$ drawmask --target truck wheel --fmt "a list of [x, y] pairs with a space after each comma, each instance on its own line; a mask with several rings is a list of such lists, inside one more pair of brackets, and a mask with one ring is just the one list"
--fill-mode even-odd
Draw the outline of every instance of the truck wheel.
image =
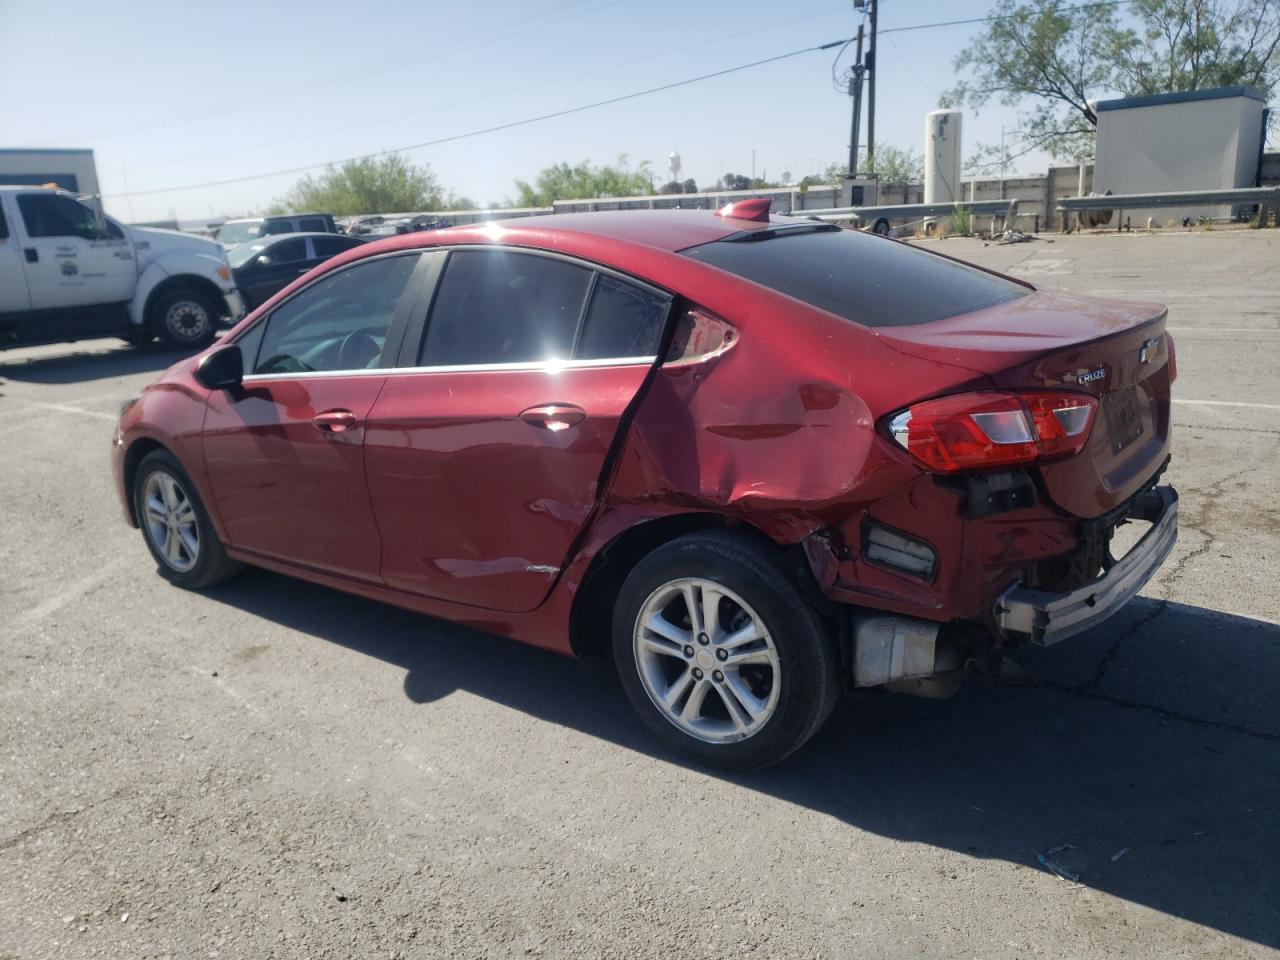
[[209, 297], [197, 290], [185, 287], [164, 292], [158, 296], [151, 306], [151, 327], [166, 344], [182, 349], [200, 349], [212, 343], [218, 311]]
[[686, 535], [657, 549], [637, 565], [622, 585], [613, 617], [614, 660], [627, 696], [648, 727], [669, 745], [708, 764], [741, 771], [780, 761], [806, 742], [828, 717], [838, 697], [838, 651], [817, 613], [805, 600], [796, 584], [753, 539], [734, 533], [708, 532]]
[[871, 232], [877, 235], [884, 236], [889, 236], [891, 229], [889, 223], [885, 218], [877, 219], [872, 228]]

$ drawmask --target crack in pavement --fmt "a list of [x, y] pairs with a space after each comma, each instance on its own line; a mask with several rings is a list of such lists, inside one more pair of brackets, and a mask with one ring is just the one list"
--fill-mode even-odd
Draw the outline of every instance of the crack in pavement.
[[1037, 679], [1036, 686], [1046, 687], [1069, 695], [1108, 703], [1126, 708], [1147, 711], [1163, 717], [1215, 728], [1273, 742], [1280, 741], [1280, 735], [1229, 721], [1216, 721], [1183, 712], [1101, 692], [1099, 688], [1127, 641], [1166, 613], [1171, 602], [1173, 589], [1191, 562], [1208, 553], [1217, 544], [1218, 536], [1212, 529], [1212, 517], [1226, 486], [1269, 462], [1280, 449], [1280, 441], [1257, 463], [1244, 467], [1219, 479], [1201, 491], [1194, 487], [1188, 490], [1201, 494], [1196, 516], [1185, 515], [1186, 526], [1205, 538], [1202, 544], [1177, 559], [1161, 584], [1163, 596], [1156, 598], [1154, 608], [1122, 631], [1099, 659], [1092, 677], [1084, 682], [1069, 684]]
[[109, 795], [84, 806], [62, 811], [56, 811], [48, 815], [41, 821], [0, 842], [0, 851], [8, 850], [62, 823], [105, 803], [112, 801], [122, 795], [125, 791], [126, 787], [120, 787]]

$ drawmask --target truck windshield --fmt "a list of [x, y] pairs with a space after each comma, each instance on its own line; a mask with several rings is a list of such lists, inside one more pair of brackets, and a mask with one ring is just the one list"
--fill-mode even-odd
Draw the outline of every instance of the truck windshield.
[[261, 235], [263, 221], [259, 220], [231, 222], [224, 224], [217, 234], [218, 241], [224, 244], [238, 244], [256, 238]]

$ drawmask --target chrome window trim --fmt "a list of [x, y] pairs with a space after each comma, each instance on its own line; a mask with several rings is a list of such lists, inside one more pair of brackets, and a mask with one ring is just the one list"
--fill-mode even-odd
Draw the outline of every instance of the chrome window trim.
[[242, 382], [247, 383], [330, 377], [373, 376], [396, 376], [406, 374], [431, 374], [485, 372], [541, 372], [552, 375], [568, 370], [599, 368], [604, 367], [650, 366], [658, 360], [657, 355], [643, 357], [608, 358], [564, 361], [535, 361], [514, 363], [364, 368], [340, 371], [306, 371], [300, 372], [244, 375]]

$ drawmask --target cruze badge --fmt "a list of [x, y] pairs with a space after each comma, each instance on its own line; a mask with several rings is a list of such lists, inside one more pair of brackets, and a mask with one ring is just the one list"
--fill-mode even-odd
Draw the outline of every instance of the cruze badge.
[[1074, 382], [1081, 384], [1085, 384], [1090, 383], [1104, 379], [1106, 375], [1106, 370], [1105, 366], [1099, 366], [1092, 369], [1078, 371], [1074, 373], [1067, 373], [1063, 375], [1063, 382], [1069, 383]]

